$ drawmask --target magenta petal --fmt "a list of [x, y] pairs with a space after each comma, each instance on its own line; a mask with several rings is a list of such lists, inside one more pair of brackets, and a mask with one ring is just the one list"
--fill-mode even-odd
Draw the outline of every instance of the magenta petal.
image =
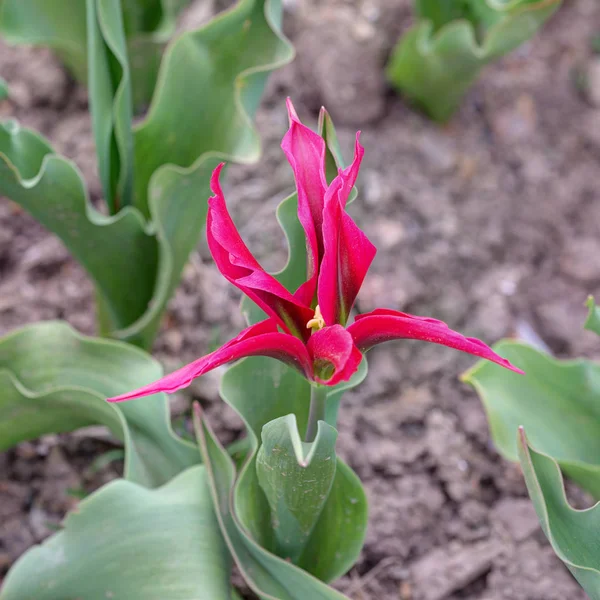
[[325, 209], [324, 226], [325, 252], [321, 265], [318, 284], [318, 303], [326, 324], [338, 323], [345, 325], [357, 295], [376, 253], [376, 248], [342, 208], [339, 202], [333, 203]]
[[324, 255], [321, 264], [318, 283], [318, 304], [327, 325], [337, 323], [345, 325], [357, 295], [377, 250], [345, 211], [345, 205], [356, 179], [364, 151], [360, 145], [357, 133], [355, 156], [352, 164], [335, 178], [327, 191], [323, 216]]
[[497, 354], [483, 342], [475, 338], [469, 338], [451, 329], [443, 322], [435, 319], [416, 316], [388, 309], [377, 309], [373, 312], [357, 316], [356, 320], [348, 329], [358, 347], [364, 351], [377, 344], [396, 339], [416, 339], [446, 346], [489, 360], [513, 371], [523, 374], [521, 370], [515, 367], [508, 361]]
[[[347, 381], [357, 370], [362, 359], [362, 354], [353, 341], [347, 330], [340, 325], [333, 325], [313, 333], [307, 346], [313, 360], [314, 380], [324, 385], [334, 385], [342, 381]], [[333, 368], [333, 371], [329, 377], [323, 378], [324, 373], [328, 374]]]
[[325, 191], [327, 187], [324, 169], [326, 148], [324, 139], [300, 122], [290, 99], [288, 97], [287, 104], [290, 123], [289, 129], [282, 141], [281, 146], [294, 172], [298, 197], [298, 217], [305, 231], [307, 240], [308, 278], [310, 285], [304, 284], [300, 292], [302, 299], [305, 303], [310, 304], [314, 296], [317, 272], [323, 247], [323, 242], [321, 230]]
[[188, 386], [194, 379], [222, 365], [245, 357], [259, 355], [275, 358], [296, 368], [307, 378], [312, 379], [312, 361], [306, 347], [301, 340], [291, 335], [278, 332], [276, 323], [271, 318], [246, 329], [235, 338], [217, 350], [185, 366], [155, 382], [119, 396], [108, 398], [108, 402], [119, 402], [153, 394], [160, 392], [171, 393]]
[[242, 239], [227, 209], [219, 181], [222, 164], [214, 171], [211, 182], [211, 189], [215, 195], [209, 199], [209, 207], [207, 219], [207, 241], [216, 264], [222, 274], [248, 296], [269, 315], [276, 319], [284, 330], [307, 340], [308, 335], [305, 325], [312, 316], [313, 311], [296, 298], [280, 283], [263, 269], [253, 256]]
[[355, 184], [357, 179], [360, 167], [364, 154], [364, 149], [360, 142], [360, 131], [357, 131], [355, 141], [355, 150], [353, 162], [344, 170], [340, 170], [338, 175], [332, 182], [326, 194], [325, 206], [329, 197], [335, 192], [344, 209], [351, 191]]

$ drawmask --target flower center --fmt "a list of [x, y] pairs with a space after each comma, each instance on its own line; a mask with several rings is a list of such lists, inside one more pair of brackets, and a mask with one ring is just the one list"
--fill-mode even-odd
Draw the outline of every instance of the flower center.
[[313, 318], [308, 321], [306, 325], [307, 330], [312, 328], [313, 332], [323, 329], [325, 326], [325, 322], [320, 310], [319, 306], [317, 304]]

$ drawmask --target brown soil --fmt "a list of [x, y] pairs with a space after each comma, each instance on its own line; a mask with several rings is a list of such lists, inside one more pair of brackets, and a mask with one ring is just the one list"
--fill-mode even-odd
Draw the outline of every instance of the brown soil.
[[[600, 4], [595, 0], [570, 0], [537, 38], [485, 72], [450, 125], [440, 128], [413, 111], [386, 88], [381, 68], [396, 37], [410, 22], [409, 0], [289, 0], [286, 28], [299, 53], [295, 63], [272, 76], [257, 121], [264, 140], [264, 155], [259, 166], [231, 168], [226, 191], [235, 218], [253, 250], [273, 269], [283, 264], [286, 250], [272, 210], [294, 185], [279, 144], [286, 127], [283, 97], [291, 95], [302, 118], [314, 124], [319, 106], [325, 103], [335, 119], [345, 151], [349, 151], [355, 129], [362, 128], [366, 155], [360, 181], [360, 197], [351, 210], [380, 250], [360, 298], [360, 311], [385, 306], [440, 318], [459, 330], [491, 342], [516, 331], [534, 330], [559, 356], [596, 353], [596, 339], [581, 332], [586, 294], [600, 292], [600, 195], [597, 176], [600, 157], [600, 69], [589, 40], [600, 32]], [[368, 382], [345, 398], [340, 421], [340, 451], [366, 484], [371, 504], [369, 536], [359, 564], [337, 585], [354, 599], [446, 600], [463, 598], [485, 600], [575, 600], [586, 597], [552, 552], [540, 531], [518, 467], [500, 459], [492, 446], [483, 410], [475, 394], [456, 377], [474, 361], [467, 356], [433, 345], [405, 342], [372, 351]], [[115, 468], [90, 469], [95, 456], [112, 446], [100, 429], [90, 435], [47, 436], [0, 456], [0, 569], [8, 567], [27, 547], [49, 534], [53, 523], [76, 502], [77, 491], [93, 489], [115, 475]], [[63, 318], [85, 333], [93, 333], [92, 287], [61, 244], [10, 202], [0, 202], [0, 332], [42, 319]], [[70, 80], [47, 51], [0, 46], [0, 73], [9, 82], [13, 99], [0, 104], [0, 114], [41, 130], [58, 149], [78, 162], [95, 197], [99, 194], [85, 93]], [[202, 354], [242, 326], [237, 293], [220, 279], [203, 245], [191, 259], [155, 349], [168, 369]], [[192, 397], [202, 399], [224, 442], [239, 436], [242, 425], [217, 399], [218, 373], [197, 381], [186, 393], [172, 399], [175, 414], [184, 414]]]

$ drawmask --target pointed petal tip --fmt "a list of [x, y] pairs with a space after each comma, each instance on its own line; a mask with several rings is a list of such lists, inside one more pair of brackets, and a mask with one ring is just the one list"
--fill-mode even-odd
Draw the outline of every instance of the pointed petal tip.
[[296, 111], [292, 101], [289, 95], [286, 99], [286, 106], [287, 108], [290, 125], [294, 122], [300, 122]]
[[355, 140], [355, 159], [357, 158], [361, 161], [365, 151], [364, 148], [360, 142], [361, 133], [362, 133], [359, 129], [356, 133]]
[[[525, 372], [521, 369], [512, 364], [509, 360], [502, 357], [496, 353], [490, 348], [486, 346], [490, 351], [492, 356], [482, 356], [482, 358], [486, 359], [520, 375], [525, 375]], [[469, 374], [468, 370], [466, 374]]]
[[220, 175], [226, 163], [222, 161], [214, 170], [211, 177], [210, 186], [212, 192], [216, 195], [222, 195], [222, 192], [220, 184]]
[[509, 361], [505, 361], [508, 363], [504, 366], [510, 370], [518, 374], [522, 375], [526, 375], [525, 371], [513, 365]]
[[106, 402], [111, 403], [117, 403], [125, 401], [131, 399], [135, 398], [136, 396], [130, 393], [126, 393], [128, 394], [123, 394], [113, 397], [106, 398]]

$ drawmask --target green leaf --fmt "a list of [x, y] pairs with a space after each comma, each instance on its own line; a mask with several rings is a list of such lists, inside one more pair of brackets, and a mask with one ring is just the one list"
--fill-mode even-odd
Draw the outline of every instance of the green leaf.
[[0, 102], [8, 98], [9, 94], [8, 86], [5, 80], [0, 76]]
[[[295, 415], [299, 432], [303, 437], [306, 431], [310, 401], [310, 384], [294, 370], [271, 358], [253, 357], [242, 360], [227, 371], [222, 380], [221, 396], [244, 420], [248, 433], [250, 451], [238, 475], [233, 491], [233, 510], [236, 518], [258, 544], [271, 551], [276, 551], [275, 534], [271, 525], [271, 513], [269, 504], [259, 484], [256, 468], [256, 459], [262, 427], [267, 423], [290, 414]], [[367, 520], [367, 503], [362, 485], [351, 469], [338, 458], [334, 482], [329, 497], [299, 561], [300, 566], [324, 581], [332, 581], [347, 571], [356, 561], [363, 544]], [[366, 376], [366, 359], [362, 367], [349, 382], [332, 388], [327, 397], [326, 421], [331, 427], [335, 427], [335, 419], [341, 395], [346, 390], [359, 384]], [[252, 387], [246, 384], [252, 380]]]
[[519, 457], [529, 493], [542, 527], [556, 554], [566, 565], [588, 594], [591, 600], [600, 600], [600, 546], [598, 542], [600, 538], [600, 504], [586, 510], [575, 510], [569, 504], [565, 494], [564, 485], [559, 465], [553, 458], [542, 452], [536, 450], [528, 441], [523, 430], [520, 430], [518, 445]]
[[215, 517], [204, 467], [199, 466], [186, 470], [160, 489], [148, 490], [133, 483], [120, 480], [110, 483], [80, 503], [77, 510], [67, 517], [64, 529], [21, 557], [7, 576], [0, 595], [0, 600], [49, 600], [81, 598], [87, 600], [166, 600], [227, 600], [231, 599], [230, 574], [230, 560]]
[[[88, 81], [86, 14], [86, 3], [82, 0], [4, 0], [0, 5], [0, 35], [12, 44], [29, 44], [47, 46], [53, 49], [78, 80], [84, 83]], [[144, 107], [152, 97], [164, 48], [175, 31], [178, 13], [190, 0], [122, 0], [122, 16], [124, 23], [133, 84], [133, 104], [138, 108]], [[117, 8], [117, 3], [100, 0], [105, 6], [100, 10], [112, 10]]]
[[88, 68], [90, 107], [100, 176], [105, 199], [112, 215], [122, 207], [132, 204], [133, 180], [133, 136], [131, 131], [132, 117], [132, 96], [123, 20], [120, 0], [86, 0], [87, 15]]
[[[461, 18], [465, 18], [468, 14], [468, 2], [465, 0], [415, 0], [414, 5], [416, 17], [421, 20], [427, 19], [432, 22], [435, 31], [439, 30], [442, 26]], [[482, 4], [482, 0], [478, 1]]]
[[241, 0], [230, 10], [217, 17], [200, 29], [182, 34], [164, 55], [158, 81], [147, 118], [135, 130], [135, 194], [137, 206], [144, 214], [148, 214], [147, 197], [157, 193], [151, 181], [155, 172], [166, 163], [188, 168], [206, 153], [214, 153], [227, 160], [248, 163], [256, 161], [261, 150], [257, 132], [251, 125], [251, 118], [257, 108], [269, 72], [289, 62], [293, 55], [293, 51], [280, 32], [281, 0]]
[[335, 476], [336, 466], [335, 444], [337, 439], [337, 430], [322, 421], [318, 422], [318, 431], [314, 442], [306, 443], [302, 441], [299, 434], [295, 415], [291, 414], [266, 423], [262, 429], [262, 443], [257, 454], [256, 465], [258, 480], [271, 508], [271, 519], [276, 542], [278, 556], [297, 562], [319, 518], [331, 490]]
[[128, 52], [133, 91], [133, 104], [136, 109], [145, 108], [153, 95], [159, 72], [162, 57], [166, 47], [176, 30], [178, 16], [182, 9], [189, 4], [190, 0], [123, 0], [123, 16], [128, 44]]
[[225, 449], [220, 445], [205, 421], [201, 419], [198, 410], [195, 415], [195, 427], [206, 468], [214, 505], [223, 536], [240, 572], [251, 589], [263, 600], [304, 600], [308, 598], [316, 600], [348, 600], [345, 596], [330, 588], [308, 573], [271, 553], [261, 546], [252, 538], [239, 520], [231, 504], [236, 475], [234, 465]]
[[[165, 55], [153, 103], [147, 118], [135, 132], [135, 207], [126, 207], [110, 219], [94, 209], [89, 202], [79, 173], [70, 162], [54, 154], [45, 139], [10, 122], [0, 127], [0, 192], [20, 204], [44, 225], [57, 234], [94, 280], [98, 292], [100, 316], [104, 334], [149, 348], [156, 334], [166, 305], [178, 283], [189, 254], [197, 245], [204, 225], [211, 172], [222, 159], [249, 163], [258, 157], [260, 149], [258, 136], [251, 123], [269, 72], [291, 60], [294, 51], [280, 32], [281, 0], [242, 0], [232, 9], [202, 28], [182, 35]], [[123, 111], [113, 108], [116, 124]]]
[[[387, 68], [387, 76], [391, 83], [410, 100], [425, 111], [434, 120], [442, 122], [447, 121], [457, 109], [463, 97], [486, 64], [512, 51], [535, 34], [560, 6], [562, 0], [488, 0], [488, 8], [473, 10], [474, 3], [466, 10], [463, 3], [444, 3], [434, 2], [435, 7], [447, 7], [435, 15], [429, 9], [422, 12], [429, 17], [423, 18], [402, 37], [395, 48]], [[459, 12], [471, 18], [455, 18]], [[432, 4], [424, 0], [421, 5]]]
[[0, 34], [9, 44], [26, 44], [47, 46], [53, 49], [75, 76], [82, 81], [86, 80], [87, 63], [86, 44], [86, 2], [79, 0], [75, 2], [71, 0], [3, 0], [0, 4]]
[[600, 308], [597, 306], [593, 297], [589, 296], [586, 302], [586, 306], [588, 307], [588, 313], [584, 328], [597, 334], [600, 335]]
[[195, 447], [176, 436], [171, 429], [167, 398], [160, 394], [120, 404], [108, 404], [106, 398], [161, 378], [162, 370], [157, 362], [141, 350], [123, 343], [82, 336], [63, 322], [46, 322], [25, 327], [0, 339], [0, 451], [5, 450], [21, 441], [35, 438], [47, 433], [64, 432], [95, 424], [105, 424], [125, 445], [125, 476], [128, 480], [150, 487], [161, 485], [186, 468], [199, 462], [199, 454]]
[[113, 217], [107, 217], [95, 209], [89, 200], [81, 174], [73, 163], [55, 154], [45, 139], [29, 130], [20, 128], [15, 122], [0, 123], [0, 194], [7, 196], [28, 211], [43, 225], [58, 236], [73, 255], [91, 276], [104, 302], [113, 328], [121, 329], [130, 325], [148, 310], [148, 303], [152, 297], [158, 264], [158, 245], [156, 237], [148, 232], [139, 211], [128, 206]]
[[463, 379], [475, 387], [485, 407], [493, 440], [500, 453], [510, 460], [518, 460], [515, 433], [520, 425], [526, 429], [534, 446], [557, 461], [565, 473], [580, 485], [600, 498], [600, 364], [586, 360], [558, 360], [519, 342], [503, 341], [494, 346], [495, 351], [525, 371], [526, 375], [522, 376], [482, 360], [471, 370], [463, 375]]

